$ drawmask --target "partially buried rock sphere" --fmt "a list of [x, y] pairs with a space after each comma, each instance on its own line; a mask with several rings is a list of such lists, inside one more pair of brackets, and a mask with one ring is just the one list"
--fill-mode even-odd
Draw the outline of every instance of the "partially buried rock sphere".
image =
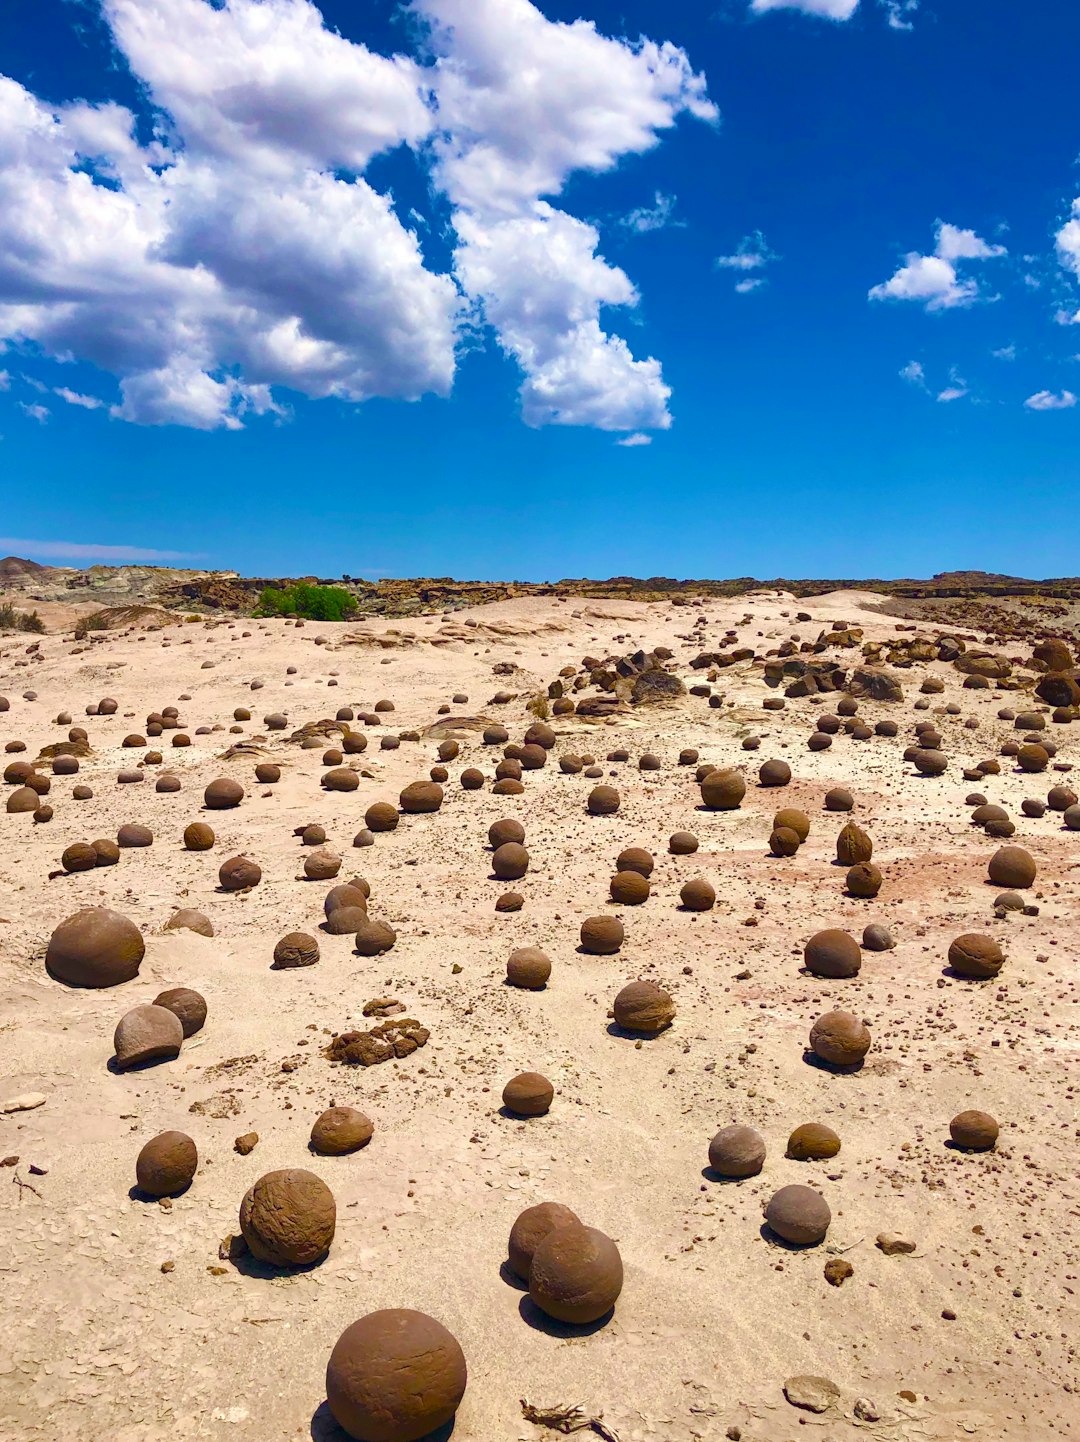
[[712, 771], [700, 782], [700, 791], [703, 805], [707, 808], [723, 810], [736, 809], [740, 806], [746, 791], [746, 784], [741, 774], [733, 770]]
[[273, 956], [273, 965], [277, 970], [310, 966], [319, 961], [319, 949], [317, 939], [308, 934], [300, 932], [290, 932], [282, 937], [275, 945]]
[[258, 884], [262, 877], [261, 869], [256, 862], [242, 856], [237, 856], [225, 861], [219, 869], [219, 883], [224, 890], [232, 892], [248, 889]]
[[554, 1095], [553, 1084], [539, 1073], [525, 1072], [513, 1077], [503, 1089], [502, 1097], [503, 1105], [516, 1115], [533, 1117], [546, 1114], [550, 1108]]
[[733, 1125], [720, 1129], [712, 1139], [709, 1146], [709, 1164], [713, 1171], [722, 1177], [730, 1179], [743, 1179], [756, 1175], [761, 1171], [766, 1155], [765, 1141], [755, 1129], [741, 1125]]
[[797, 1184], [783, 1187], [775, 1193], [767, 1204], [764, 1212], [766, 1223], [774, 1233], [793, 1246], [814, 1246], [825, 1239], [831, 1220], [831, 1212], [825, 1199], [812, 1188]]
[[374, 1125], [364, 1114], [353, 1108], [345, 1106], [335, 1106], [323, 1112], [314, 1123], [311, 1131], [310, 1142], [312, 1150], [321, 1155], [337, 1156], [352, 1153], [367, 1145], [374, 1133]]
[[345, 1329], [332, 1351], [326, 1373], [327, 1402], [337, 1425], [358, 1442], [416, 1442], [452, 1420], [467, 1385], [467, 1366], [459, 1344], [448, 1330], [428, 1315], [402, 1308], [371, 1313]]
[[968, 933], [956, 938], [949, 946], [948, 961], [954, 972], [965, 978], [983, 980], [993, 978], [1000, 971], [1005, 959], [1002, 949], [994, 938], [980, 934]]
[[596, 1228], [571, 1224], [551, 1230], [535, 1248], [529, 1275], [529, 1289], [532, 1300], [545, 1314], [559, 1321], [575, 1325], [588, 1325], [605, 1316], [615, 1304], [623, 1285], [623, 1266], [617, 1245]]
[[244, 1239], [255, 1259], [276, 1266], [303, 1266], [316, 1262], [327, 1254], [334, 1236], [336, 1221], [336, 1208], [332, 1192], [321, 1179], [309, 1171], [294, 1168], [270, 1172], [258, 1180], [247, 1192], [240, 1207], [239, 1222]]
[[842, 1067], [854, 1066], [861, 1062], [869, 1049], [871, 1041], [869, 1030], [861, 1020], [848, 1011], [836, 1010], [823, 1015], [815, 1022], [810, 1033], [810, 1047], [820, 1059], [833, 1066]]
[[87, 908], [68, 918], [53, 931], [46, 954], [46, 967], [51, 976], [70, 985], [91, 988], [111, 987], [130, 980], [138, 974], [145, 950], [142, 936], [133, 922], [118, 913], [105, 908]]
[[208, 809], [229, 809], [239, 805], [244, 798], [244, 787], [238, 782], [229, 778], [219, 778], [208, 785], [204, 792], [204, 803]]
[[180, 1021], [185, 1040], [199, 1031], [205, 1023], [207, 1015], [207, 1003], [200, 993], [190, 988], [179, 987], [169, 989], [159, 994], [154, 1000], [153, 1006], [162, 1007], [174, 1013]]
[[1016, 890], [1028, 888], [1034, 883], [1037, 869], [1034, 860], [1024, 848], [1013, 846], [1006, 846], [998, 849], [990, 860], [988, 867], [989, 880], [997, 886]]
[[134, 1007], [122, 1017], [114, 1032], [115, 1065], [119, 1071], [154, 1061], [171, 1060], [179, 1055], [184, 1037], [182, 1022], [175, 1012], [163, 1006], [151, 1004]]
[[649, 1035], [656, 1035], [670, 1025], [675, 1015], [675, 1005], [670, 995], [655, 983], [645, 980], [636, 980], [627, 984], [616, 996], [613, 1008], [615, 1023], [624, 1030]]
[[819, 1160], [831, 1158], [839, 1152], [841, 1145], [840, 1137], [830, 1128], [820, 1123], [806, 1123], [796, 1128], [789, 1137], [787, 1147], [787, 1156], [797, 1160]]
[[495, 877], [502, 880], [514, 880], [522, 878], [528, 870], [530, 858], [525, 846], [513, 841], [506, 841], [496, 849], [492, 858], [492, 870]]
[[194, 932], [208, 938], [212, 938], [214, 934], [212, 923], [202, 912], [189, 908], [182, 908], [173, 913], [165, 925], [165, 930], [186, 930]]
[[804, 947], [804, 965], [813, 975], [833, 979], [843, 979], [857, 976], [861, 967], [861, 950], [857, 942], [847, 932], [837, 929], [827, 929], [814, 934]]
[[399, 801], [401, 810], [407, 814], [420, 814], [438, 811], [444, 799], [443, 788], [435, 781], [416, 781], [405, 787], [400, 794]]
[[198, 1166], [198, 1154], [196, 1144], [189, 1136], [178, 1131], [167, 1131], [153, 1138], [142, 1147], [136, 1162], [136, 1178], [139, 1189], [148, 1196], [159, 1198], [177, 1195], [190, 1185]]
[[968, 1110], [957, 1115], [950, 1121], [950, 1136], [955, 1145], [963, 1150], [983, 1151], [993, 1149], [998, 1138], [999, 1128], [997, 1121], [988, 1113], [977, 1110]]

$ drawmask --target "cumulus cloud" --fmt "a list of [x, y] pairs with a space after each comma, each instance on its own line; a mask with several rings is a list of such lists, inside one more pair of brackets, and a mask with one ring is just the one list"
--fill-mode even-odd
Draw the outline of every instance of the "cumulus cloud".
[[751, 9], [754, 13], [762, 13], [779, 9], [795, 9], [807, 14], [838, 21], [845, 21], [853, 15], [858, 7], [859, 0], [752, 0]]
[[1058, 393], [1042, 390], [1028, 397], [1024, 403], [1025, 407], [1030, 410], [1039, 412], [1064, 410], [1073, 408], [1077, 402], [1075, 394], [1066, 389]]
[[193, 554], [120, 545], [102, 545], [91, 543], [6, 537], [0, 537], [0, 549], [10, 554], [60, 560], [97, 561], [122, 563], [196, 560], [203, 558]]
[[1007, 253], [1004, 246], [989, 244], [972, 231], [938, 221], [936, 229], [936, 242], [933, 254], [907, 253], [903, 264], [888, 281], [874, 286], [868, 293], [869, 299], [913, 301], [923, 304], [929, 312], [967, 306], [980, 299], [997, 298], [983, 296], [975, 278], [959, 278], [956, 265], [963, 261], [980, 261], [1003, 256]]

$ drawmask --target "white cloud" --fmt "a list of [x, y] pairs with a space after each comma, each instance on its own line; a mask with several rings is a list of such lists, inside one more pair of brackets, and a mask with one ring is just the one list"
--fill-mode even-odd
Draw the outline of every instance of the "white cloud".
[[523, 370], [522, 413], [527, 424], [585, 424], [608, 430], [662, 429], [671, 424], [659, 361], [635, 358], [625, 340], [604, 331], [600, 318], [603, 307], [637, 305], [639, 296], [626, 274], [599, 256], [596, 228], [555, 208], [546, 197], [557, 197], [573, 171], [608, 172], [623, 156], [647, 152], [683, 112], [711, 122], [717, 113], [683, 51], [644, 39], [634, 44], [601, 36], [591, 22], [553, 23], [527, 0], [414, 0], [413, 9], [430, 22], [435, 58], [432, 80], [439, 128], [434, 141], [436, 183], [450, 198], [458, 241], [454, 268], [464, 290], [478, 301], [503, 348]]
[[840, 21], [848, 20], [858, 8], [859, 0], [752, 0], [751, 9], [754, 13], [763, 13], [779, 9], [797, 9], [809, 15]]
[[1043, 412], [1070, 409], [1076, 405], [1077, 401], [1075, 394], [1068, 390], [1063, 390], [1059, 393], [1054, 393], [1047, 390], [1040, 391], [1027, 398], [1024, 404], [1029, 410]]
[[616, 440], [615, 444], [621, 447], [629, 448], [633, 448], [650, 445], [652, 442], [652, 437], [648, 434], [641, 432], [635, 432]]
[[55, 387], [54, 393], [69, 404], [89, 410], [103, 408], [104, 402], [97, 398], [75, 392], [65, 387]]
[[679, 226], [684, 223], [673, 219], [676, 198], [656, 190], [653, 205], [637, 208], [621, 219], [620, 224], [638, 233], [647, 233], [671, 226]]
[[885, 11], [888, 26], [894, 30], [909, 31], [913, 29], [912, 17], [919, 7], [919, 0], [879, 0]]
[[912, 360], [900, 369], [899, 374], [901, 378], [920, 389], [927, 390], [924, 367], [918, 360]]
[[46, 558], [124, 563], [131, 562], [181, 561], [203, 559], [197, 555], [172, 551], [123, 546], [53, 540], [39, 540], [0, 536], [0, 548], [9, 554]]
[[952, 385], [939, 392], [936, 398], [938, 402], [947, 403], [956, 401], [965, 397], [969, 394], [968, 390], [965, 385]]
[[19, 407], [27, 416], [35, 420], [41, 424], [45, 424], [48, 420], [51, 414], [50, 410], [46, 406], [39, 404], [29, 404], [20, 402]]
[[971, 305], [978, 299], [996, 299], [982, 296], [977, 281], [971, 278], [959, 279], [956, 262], [996, 258], [1007, 254], [1004, 246], [988, 244], [973, 231], [938, 222], [936, 229], [936, 246], [932, 256], [913, 252], [905, 255], [905, 262], [888, 281], [872, 287], [867, 296], [873, 300], [897, 300], [922, 302], [929, 312]]
[[1055, 239], [1058, 256], [1062, 265], [1080, 275], [1080, 198], [1072, 203], [1071, 217], [1057, 233]]
[[1005, 361], [1011, 361], [1016, 359], [1017, 353], [1017, 347], [1014, 342], [1002, 347], [992, 350], [991, 354], [994, 358]]
[[9, 371], [4, 370], [0, 372], [0, 391], [6, 391], [10, 389], [10, 383], [11, 379]]
[[743, 276], [733, 284], [737, 294], [750, 294], [767, 284], [765, 277], [746, 273], [761, 270], [779, 258], [769, 247], [762, 232], [758, 230], [744, 237], [732, 254], [718, 256], [714, 263], [718, 269], [733, 270]]

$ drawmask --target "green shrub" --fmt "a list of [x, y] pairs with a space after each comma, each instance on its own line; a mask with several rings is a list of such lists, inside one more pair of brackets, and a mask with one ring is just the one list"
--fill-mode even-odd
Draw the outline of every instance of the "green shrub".
[[298, 583], [283, 589], [268, 587], [263, 590], [256, 614], [264, 616], [292, 616], [321, 621], [342, 621], [357, 611], [357, 604], [351, 593], [339, 587]]
[[29, 613], [17, 610], [11, 603], [2, 603], [0, 607], [0, 629], [6, 629], [41, 634], [45, 633], [46, 627], [36, 610]]

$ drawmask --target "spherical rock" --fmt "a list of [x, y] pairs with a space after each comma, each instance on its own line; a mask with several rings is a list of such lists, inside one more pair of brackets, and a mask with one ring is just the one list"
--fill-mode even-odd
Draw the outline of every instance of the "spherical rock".
[[508, 841], [498, 846], [493, 855], [491, 864], [493, 873], [498, 879], [507, 880], [521, 879], [529, 869], [529, 854], [525, 847], [517, 842]]
[[[324, 789], [332, 791], [351, 792], [357, 789], [359, 785], [359, 775], [350, 768], [342, 766], [331, 769], [324, 773], [321, 779], [321, 784]], [[367, 825], [371, 825], [370, 820]]]
[[40, 803], [39, 795], [31, 786], [27, 785], [18, 788], [10, 793], [6, 802], [6, 811], [10, 814], [16, 814], [36, 811]]
[[669, 853], [675, 855], [687, 855], [695, 853], [699, 846], [698, 838], [688, 831], [676, 831], [669, 837]]
[[366, 913], [369, 891], [353, 883], [344, 883], [331, 888], [323, 902], [324, 916], [328, 919], [338, 908], [357, 907]]
[[854, 823], [849, 822], [841, 831], [837, 839], [836, 848], [837, 861], [848, 867], [871, 860], [873, 847], [870, 837]]
[[1047, 805], [1052, 810], [1063, 813], [1073, 806], [1077, 804], [1077, 794], [1065, 785], [1056, 785], [1049, 790], [1047, 797]]
[[732, 1125], [719, 1130], [712, 1139], [709, 1146], [709, 1164], [713, 1171], [722, 1177], [732, 1179], [743, 1179], [756, 1175], [761, 1171], [766, 1155], [766, 1145], [760, 1134], [753, 1128], [741, 1125]]
[[650, 893], [650, 883], [648, 878], [635, 871], [617, 872], [612, 878], [609, 889], [612, 900], [619, 903], [629, 905], [638, 905], [647, 900]]
[[178, 1131], [167, 1131], [153, 1138], [142, 1147], [136, 1162], [136, 1178], [139, 1189], [147, 1195], [157, 1198], [180, 1195], [190, 1184], [198, 1167], [198, 1154], [195, 1142], [187, 1135]]
[[116, 842], [108, 838], [95, 839], [91, 844], [96, 854], [96, 865], [100, 867], [118, 864], [120, 857], [120, 849]]
[[881, 871], [872, 863], [861, 863], [849, 868], [845, 881], [846, 888], [851, 895], [863, 899], [871, 899], [877, 896], [883, 880]]
[[349, 1106], [335, 1106], [323, 1112], [313, 1124], [310, 1136], [311, 1149], [321, 1155], [345, 1155], [356, 1151], [367, 1145], [373, 1135], [375, 1125], [361, 1112]]
[[507, 979], [510, 984], [519, 988], [533, 990], [544, 989], [551, 974], [551, 961], [543, 951], [535, 947], [522, 947], [512, 952], [507, 963]]
[[624, 929], [620, 918], [608, 915], [589, 917], [582, 923], [580, 931], [580, 941], [582, 950], [589, 954], [606, 955], [618, 952], [624, 939]]
[[654, 983], [646, 980], [635, 980], [624, 986], [615, 998], [613, 1007], [615, 1023], [624, 1030], [649, 1035], [656, 1035], [670, 1025], [675, 1015], [675, 1006], [670, 994]]
[[812, 1188], [795, 1184], [783, 1187], [772, 1196], [764, 1211], [766, 1223], [774, 1233], [792, 1245], [803, 1246], [816, 1245], [825, 1239], [831, 1220], [831, 1212], [824, 1198]]
[[971, 933], [958, 936], [949, 946], [948, 963], [956, 973], [967, 978], [984, 980], [996, 976], [1004, 963], [1005, 957], [999, 944], [992, 937]]
[[700, 784], [702, 803], [706, 808], [723, 810], [736, 809], [740, 806], [746, 791], [745, 781], [739, 772], [732, 770], [711, 771]]
[[791, 768], [786, 762], [777, 759], [765, 761], [759, 769], [759, 781], [761, 786], [766, 787], [786, 786], [791, 781]]
[[1080, 805], [1075, 804], [1068, 807], [1062, 815], [1062, 820], [1065, 827], [1070, 830], [1080, 831]]
[[463, 789], [472, 790], [482, 789], [485, 781], [484, 773], [476, 768], [465, 768], [458, 779]]
[[1034, 883], [1037, 868], [1034, 860], [1024, 848], [1012, 846], [998, 848], [988, 864], [989, 879], [997, 886], [1015, 890], [1026, 889]]
[[[397, 937], [394, 929], [385, 922], [369, 918], [365, 913], [363, 920], [356, 928], [354, 935], [354, 946], [359, 955], [371, 957], [379, 955], [391, 949], [395, 945]], [[335, 917], [341, 915], [343, 908], [334, 913]]]
[[336, 854], [326, 849], [320, 848], [310, 853], [304, 860], [304, 873], [307, 878], [313, 880], [324, 880], [331, 879], [337, 875], [342, 863], [342, 858]]
[[888, 929], [881, 924], [871, 923], [864, 928], [862, 939], [862, 949], [878, 952], [894, 949], [896, 943]]
[[261, 881], [262, 872], [258, 864], [243, 856], [236, 856], [224, 862], [219, 869], [218, 876], [221, 887], [227, 891], [239, 891], [253, 887]]
[[539, 1116], [547, 1113], [554, 1097], [554, 1087], [548, 1079], [537, 1073], [527, 1072], [513, 1077], [503, 1088], [502, 1101], [506, 1109], [520, 1116]]
[[852, 810], [854, 805], [854, 799], [850, 791], [844, 788], [832, 788], [825, 794], [824, 805], [826, 810], [837, 812], [846, 812]]
[[204, 790], [204, 804], [209, 809], [230, 809], [240, 804], [244, 797], [244, 787], [232, 778], [219, 778], [210, 783]]
[[519, 1214], [511, 1229], [508, 1245], [508, 1259], [511, 1270], [522, 1280], [528, 1282], [534, 1254], [538, 1245], [551, 1232], [561, 1226], [582, 1225], [577, 1215], [569, 1208], [556, 1202], [543, 1202], [528, 1208]]
[[525, 838], [525, 829], [518, 820], [511, 818], [507, 818], [494, 823], [489, 827], [488, 834], [489, 845], [495, 850], [507, 843], [522, 844]]
[[508, 892], [503, 894], [496, 900], [495, 909], [496, 913], [513, 913], [521, 910], [524, 904], [524, 898], [517, 892]]
[[277, 764], [264, 762], [256, 765], [255, 772], [256, 780], [261, 784], [274, 784], [280, 781], [281, 775], [281, 768]]
[[861, 967], [861, 949], [853, 937], [847, 932], [837, 929], [826, 929], [811, 936], [804, 949], [804, 965], [813, 975], [834, 979], [846, 979], [857, 975]]
[[174, 1013], [180, 1021], [183, 1033], [185, 1039], [201, 1030], [206, 1021], [207, 1011], [207, 1003], [200, 993], [190, 988], [178, 987], [169, 989], [159, 994], [154, 1000], [153, 1005], [162, 1007]]
[[692, 911], [703, 911], [711, 909], [715, 903], [716, 895], [715, 889], [709, 881], [702, 877], [695, 877], [688, 880], [680, 889], [680, 898], [682, 906], [686, 909]]
[[399, 803], [401, 810], [407, 814], [424, 814], [438, 811], [444, 798], [443, 787], [434, 781], [416, 781], [405, 787], [400, 794]]
[[964, 1150], [984, 1151], [993, 1149], [999, 1136], [999, 1124], [989, 1113], [977, 1110], [967, 1110], [953, 1117], [950, 1123], [950, 1136], [955, 1145]]
[[842, 1067], [854, 1066], [862, 1061], [870, 1047], [871, 1041], [869, 1030], [861, 1020], [848, 1011], [835, 1010], [821, 1016], [814, 1024], [810, 1033], [810, 1045], [812, 1050], [820, 1059], [833, 1066]]
[[[366, 904], [362, 905], [347, 901], [333, 907], [326, 915], [325, 930], [329, 935], [355, 935], [368, 919]], [[351, 890], [351, 888], [341, 888], [341, 890]]]
[[239, 1220], [241, 1231], [251, 1253], [258, 1260], [274, 1266], [305, 1266], [320, 1260], [327, 1254], [334, 1236], [336, 1221], [336, 1208], [332, 1192], [321, 1179], [309, 1171], [294, 1168], [273, 1171], [260, 1178], [247, 1192], [240, 1207]]
[[629, 871], [636, 872], [646, 879], [650, 877], [654, 868], [654, 859], [650, 853], [642, 848], [636, 847], [624, 848], [617, 858], [616, 867], [617, 872], [624, 872]]
[[182, 908], [174, 912], [165, 925], [165, 930], [189, 930], [208, 938], [213, 938], [214, 934], [212, 923], [204, 914], [194, 909]]
[[597, 785], [589, 794], [587, 801], [587, 809], [590, 814], [598, 816], [612, 815], [618, 811], [620, 803], [620, 796], [616, 788], [608, 785]]
[[528, 1278], [531, 1299], [545, 1314], [564, 1323], [584, 1325], [597, 1321], [613, 1308], [622, 1288], [623, 1268], [618, 1248], [610, 1238], [595, 1228], [570, 1224], [551, 1230], [536, 1246]]
[[143, 938], [133, 922], [116, 912], [103, 908], [87, 908], [76, 913], [53, 930], [46, 954], [46, 968], [53, 977], [70, 985], [91, 988], [111, 987], [133, 979], [138, 973], [145, 950]]
[[774, 829], [787, 829], [795, 832], [800, 843], [807, 840], [810, 830], [810, 820], [806, 813], [796, 808], [781, 808], [774, 813], [773, 824]]
[[452, 1420], [467, 1386], [467, 1370], [464, 1356], [455, 1338], [437, 1321], [423, 1313], [402, 1309], [389, 1309], [371, 1313], [345, 1329], [331, 1353], [325, 1378], [328, 1407], [339, 1426], [358, 1442], [416, 1442]]
[[319, 959], [319, 947], [316, 938], [301, 932], [290, 932], [282, 937], [275, 945], [273, 956], [273, 966], [278, 969], [304, 967], [316, 964]]
[[537, 745], [547, 750], [551, 750], [556, 744], [556, 734], [552, 728], [543, 721], [537, 721], [530, 726], [525, 734], [524, 745]]
[[114, 1032], [115, 1063], [118, 1070], [123, 1070], [152, 1061], [173, 1059], [179, 1054], [183, 1040], [182, 1022], [173, 1011], [161, 1006], [151, 1004], [134, 1007], [122, 1017]]
[[948, 758], [941, 750], [932, 749], [916, 748], [911, 760], [916, 769], [921, 775], [932, 777], [943, 775], [948, 770]]
[[399, 821], [399, 812], [388, 802], [375, 802], [367, 808], [364, 819], [366, 828], [374, 833], [390, 832], [397, 828]]
[[829, 1127], [818, 1123], [806, 1123], [796, 1128], [789, 1136], [786, 1155], [790, 1158], [798, 1160], [821, 1160], [831, 1158], [839, 1152], [841, 1145], [840, 1137]]
[[777, 857], [790, 857], [796, 854], [800, 845], [800, 839], [796, 832], [790, 828], [781, 826], [776, 828], [770, 833], [769, 842], [770, 853]]
[[153, 832], [149, 827], [136, 823], [126, 823], [119, 828], [117, 834], [117, 844], [122, 848], [138, 848], [147, 847], [153, 844]]
[[210, 826], [202, 822], [193, 822], [187, 826], [184, 832], [184, 845], [187, 850], [200, 851], [211, 849], [215, 843], [215, 834]]
[[83, 842], [76, 842], [67, 847], [61, 855], [61, 864], [65, 872], [72, 873], [94, 869], [97, 865], [97, 853], [91, 844]]

